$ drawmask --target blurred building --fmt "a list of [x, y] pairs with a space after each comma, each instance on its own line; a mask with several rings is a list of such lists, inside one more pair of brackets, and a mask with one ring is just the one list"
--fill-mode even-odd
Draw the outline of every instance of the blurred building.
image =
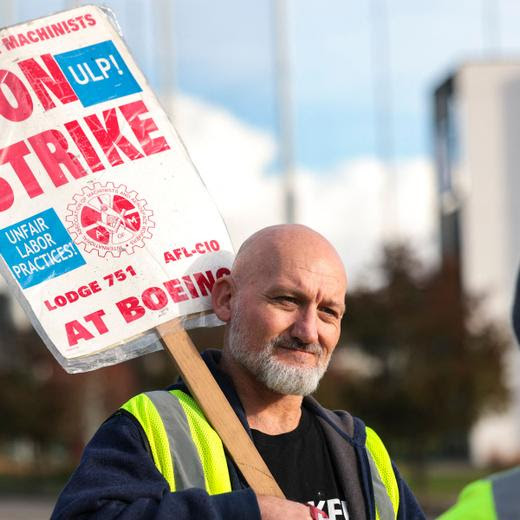
[[520, 262], [520, 62], [490, 61], [463, 65], [435, 90], [435, 138], [441, 223], [442, 262], [453, 262], [459, 267], [460, 287], [469, 294], [486, 296], [482, 311], [486, 316], [503, 323], [511, 331], [512, 345], [506, 364], [513, 401], [508, 411], [500, 416], [484, 417], [471, 434], [471, 448], [474, 461], [481, 463], [497, 462], [505, 463], [520, 459], [520, 352], [515, 348], [511, 325], [511, 308], [516, 278]]

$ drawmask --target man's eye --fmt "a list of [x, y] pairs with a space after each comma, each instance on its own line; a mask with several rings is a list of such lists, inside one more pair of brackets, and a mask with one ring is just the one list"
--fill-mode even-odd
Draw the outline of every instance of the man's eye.
[[321, 309], [322, 311], [323, 312], [329, 316], [336, 318], [340, 317], [339, 316], [337, 312], [333, 309], [328, 307], [325, 307]]
[[293, 304], [297, 304], [297, 300], [295, 297], [287, 295], [282, 295], [274, 298], [275, 301], [282, 303]]

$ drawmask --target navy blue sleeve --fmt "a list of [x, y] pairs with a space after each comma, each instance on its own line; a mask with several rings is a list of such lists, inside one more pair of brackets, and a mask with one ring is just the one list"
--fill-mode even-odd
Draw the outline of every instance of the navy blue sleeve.
[[399, 495], [400, 495], [398, 515], [397, 516], [397, 520], [426, 520], [426, 517], [412, 492], [404, 480], [400, 475], [396, 466], [392, 462], [392, 464], [399, 488]]
[[145, 443], [139, 425], [129, 416], [121, 413], [113, 416], [103, 424], [85, 449], [81, 462], [60, 494], [52, 516], [52, 520], [89, 519], [109, 520], [117, 517], [122, 520], [137, 519], [166, 519], [187, 520], [191, 519], [226, 520], [230, 518], [244, 520], [261, 519], [256, 497], [251, 489], [244, 489], [210, 497], [205, 490], [192, 489], [171, 493], [167, 482], [156, 468]]

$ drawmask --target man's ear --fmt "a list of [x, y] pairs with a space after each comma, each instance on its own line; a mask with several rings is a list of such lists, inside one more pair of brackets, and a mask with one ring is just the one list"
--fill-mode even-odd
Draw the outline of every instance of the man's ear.
[[230, 319], [231, 315], [231, 299], [235, 291], [234, 283], [230, 275], [226, 276], [223, 276], [217, 279], [214, 284], [211, 295], [212, 295], [212, 304], [214, 312], [220, 320], [227, 323]]

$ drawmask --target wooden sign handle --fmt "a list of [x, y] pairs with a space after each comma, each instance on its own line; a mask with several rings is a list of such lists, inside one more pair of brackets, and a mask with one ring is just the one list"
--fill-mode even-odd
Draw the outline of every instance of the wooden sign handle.
[[284, 498], [283, 493], [227, 400], [184, 328], [176, 323], [168, 322], [157, 327], [158, 331], [167, 350], [170, 354], [178, 368], [193, 397], [197, 400], [206, 417], [220, 437], [224, 445], [252, 489], [259, 495], [267, 495]]

